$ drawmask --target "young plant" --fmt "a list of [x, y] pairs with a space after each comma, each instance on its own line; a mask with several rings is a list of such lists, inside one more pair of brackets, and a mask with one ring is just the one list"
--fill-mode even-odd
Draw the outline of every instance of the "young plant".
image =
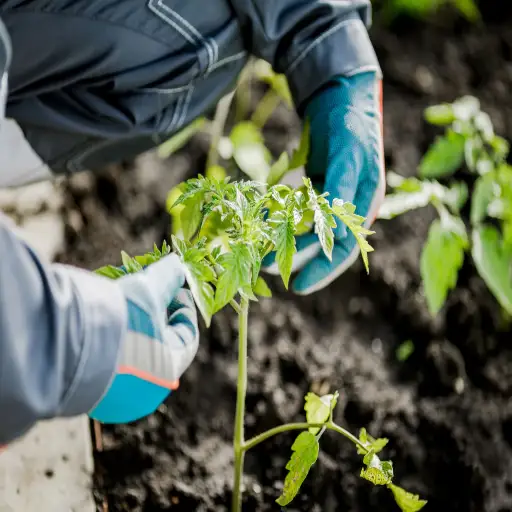
[[[388, 173], [388, 183], [394, 192], [387, 196], [379, 214], [380, 218], [389, 219], [410, 210], [432, 204], [436, 209], [440, 217], [432, 223], [421, 256], [421, 274], [428, 307], [434, 317], [445, 303], [448, 292], [456, 286], [458, 273], [464, 261], [466, 250], [470, 252], [478, 272], [505, 312], [512, 316], [512, 167], [506, 161], [509, 151], [509, 142], [495, 134], [490, 118], [486, 113], [481, 111], [479, 101], [472, 97], [464, 97], [451, 104], [444, 104], [426, 108], [425, 119], [432, 124], [446, 127], [444, 135], [437, 137], [419, 164], [419, 178], [403, 178], [393, 173]], [[459, 171], [462, 178], [461, 168], [470, 173], [470, 199], [469, 218], [460, 216], [468, 198], [468, 187], [464, 182], [451, 180], [454, 174]], [[449, 180], [450, 185], [442, 185], [437, 179]]]
[[[292, 268], [292, 261], [296, 250], [295, 237], [305, 216], [312, 216], [316, 233], [326, 256], [330, 259], [333, 247], [333, 230], [337, 222], [344, 222], [357, 240], [366, 266], [368, 254], [372, 249], [365, 237], [373, 233], [362, 226], [364, 218], [355, 214], [355, 206], [335, 198], [330, 205], [325, 194], [317, 195], [308, 179], [304, 179], [304, 187], [298, 191], [283, 185], [268, 186], [254, 181], [233, 182], [200, 176], [186, 182], [175, 206], [185, 205], [187, 214], [182, 216], [188, 239], [173, 238], [173, 248], [185, 265], [187, 281], [206, 325], [210, 326], [211, 316], [229, 304], [238, 315], [238, 378], [233, 446], [234, 452], [234, 471], [232, 512], [241, 511], [244, 453], [277, 434], [293, 430], [301, 431], [292, 446], [292, 455], [286, 466], [287, 472], [282, 493], [277, 500], [278, 505], [284, 506], [291, 502], [318, 456], [320, 439], [327, 430], [337, 432], [353, 442], [362, 458], [361, 477], [376, 485], [387, 486], [393, 494], [397, 504], [403, 512], [418, 512], [427, 502], [393, 484], [393, 467], [391, 461], [381, 460], [377, 454], [385, 447], [388, 439], [374, 439], [362, 428], [358, 438], [333, 421], [333, 413], [339, 393], [321, 396], [310, 393], [305, 397], [306, 421], [281, 425], [249, 439], [244, 437], [244, 418], [247, 383], [247, 341], [249, 306], [259, 296], [270, 297], [271, 291], [259, 273], [263, 258], [272, 251], [276, 251], [276, 260], [284, 283], [287, 288]], [[163, 248], [141, 257], [131, 258], [123, 254], [123, 270], [106, 266], [98, 271], [111, 278], [117, 278], [125, 272], [136, 272], [169, 252], [169, 246], [165, 243]]]

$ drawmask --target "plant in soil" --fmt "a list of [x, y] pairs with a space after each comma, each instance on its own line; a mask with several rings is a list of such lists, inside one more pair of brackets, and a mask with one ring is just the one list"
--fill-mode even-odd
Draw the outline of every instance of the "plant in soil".
[[[305, 178], [299, 190], [280, 184], [271, 186], [255, 181], [232, 182], [227, 178], [221, 180], [200, 176], [185, 183], [175, 206], [186, 205], [182, 228], [188, 236], [184, 239], [173, 236], [172, 245], [185, 267], [187, 281], [205, 323], [209, 326], [213, 315], [229, 304], [238, 316], [238, 376], [235, 421], [233, 442], [234, 462], [232, 512], [241, 511], [244, 457], [247, 451], [277, 434], [293, 430], [300, 431], [291, 448], [292, 454], [286, 466], [287, 472], [282, 493], [276, 501], [281, 507], [289, 504], [297, 494], [301, 485], [318, 456], [320, 439], [329, 430], [344, 436], [353, 443], [362, 459], [361, 477], [377, 486], [388, 486], [402, 512], [417, 512], [427, 502], [393, 484], [393, 466], [391, 461], [381, 459], [378, 455], [387, 443], [388, 439], [373, 439], [363, 427], [357, 437], [333, 421], [333, 411], [337, 402], [338, 392], [321, 397], [309, 392], [305, 398], [306, 421], [281, 425], [248, 439], [244, 436], [244, 418], [247, 381], [247, 337], [250, 302], [258, 300], [257, 296], [270, 297], [271, 291], [259, 273], [263, 258], [272, 251], [276, 251], [276, 259], [283, 282], [287, 287], [291, 273], [293, 257], [296, 251], [295, 235], [302, 230], [305, 218], [312, 217], [315, 231], [326, 256], [331, 257], [334, 239], [333, 230], [337, 222], [343, 222], [357, 240], [365, 266], [368, 271], [368, 253], [373, 250], [365, 238], [373, 233], [363, 226], [364, 218], [356, 214], [354, 205], [335, 198], [331, 203], [324, 194], [317, 194], [309, 180]], [[97, 270], [101, 274], [113, 278], [132, 272], [137, 272], [172, 251], [165, 243], [160, 251], [156, 246], [154, 252], [132, 258], [123, 253], [121, 269], [110, 266]]]
[[[387, 196], [379, 214], [380, 218], [389, 219], [413, 209], [431, 205], [437, 210], [438, 218], [430, 226], [428, 237], [421, 254], [421, 274], [425, 296], [430, 313], [434, 316], [441, 310], [451, 289], [456, 287], [459, 271], [463, 264], [466, 252], [470, 253], [476, 269], [508, 317], [512, 314], [512, 166], [506, 162], [510, 147], [506, 140], [495, 134], [490, 117], [480, 109], [477, 98], [466, 96], [450, 104], [433, 106], [426, 109], [424, 118], [432, 124], [445, 127], [445, 133], [434, 141], [419, 164], [419, 178], [404, 178], [393, 173], [388, 173], [388, 184], [394, 192]], [[469, 211], [463, 210], [470, 195]], [[456, 181], [452, 178], [458, 174], [462, 180]]]

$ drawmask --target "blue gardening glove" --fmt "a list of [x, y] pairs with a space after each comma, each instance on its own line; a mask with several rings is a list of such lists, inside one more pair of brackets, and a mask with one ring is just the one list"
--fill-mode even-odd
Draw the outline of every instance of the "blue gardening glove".
[[127, 423], [141, 418], [153, 412], [165, 400], [172, 390], [177, 388], [178, 380], [193, 360], [197, 351], [199, 334], [196, 309], [190, 292], [182, 288], [185, 281], [183, 265], [175, 254], [171, 254], [138, 273], [124, 276], [117, 281], [125, 294], [128, 314], [128, 329], [121, 348], [117, 371], [106, 393], [90, 414], [92, 418], [104, 423]]
[[[356, 213], [367, 218], [366, 228], [372, 224], [377, 214], [385, 192], [384, 164], [383, 159], [381, 83], [375, 72], [365, 72], [349, 77], [338, 77], [327, 87], [313, 97], [306, 107], [306, 117], [310, 122], [310, 152], [306, 171], [316, 189], [329, 193], [329, 200], [337, 198], [356, 204]], [[328, 285], [346, 270], [357, 259], [359, 249], [354, 236], [347, 229], [340, 221], [334, 231], [335, 241], [331, 262], [323, 254], [316, 235], [308, 234], [297, 238], [297, 252], [292, 270], [301, 270], [292, 285], [293, 292], [300, 294], [310, 294]], [[264, 269], [273, 275], [278, 273], [274, 252], [264, 261]]]

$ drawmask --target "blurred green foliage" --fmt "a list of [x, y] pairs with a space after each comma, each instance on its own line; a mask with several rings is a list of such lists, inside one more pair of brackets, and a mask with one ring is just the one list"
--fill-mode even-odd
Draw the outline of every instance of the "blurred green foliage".
[[389, 22], [402, 13], [416, 18], [423, 19], [429, 17], [437, 12], [442, 8], [451, 8], [471, 22], [476, 22], [480, 20], [480, 13], [477, 4], [475, 0], [373, 0], [373, 4], [376, 12], [376, 17], [381, 17], [385, 22]]

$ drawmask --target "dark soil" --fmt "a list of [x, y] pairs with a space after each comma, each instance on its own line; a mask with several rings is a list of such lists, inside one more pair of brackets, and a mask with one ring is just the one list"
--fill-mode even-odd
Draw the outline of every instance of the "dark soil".
[[[369, 278], [359, 264], [326, 290], [311, 297], [300, 298], [284, 292], [278, 281], [273, 282], [276, 296], [253, 307], [250, 319], [250, 348], [247, 432], [249, 436], [282, 422], [302, 419], [303, 396], [308, 390], [341, 392], [335, 419], [354, 432], [365, 425], [372, 434], [391, 438], [385, 452], [395, 463], [396, 482], [430, 500], [425, 510], [460, 512], [508, 512], [512, 510], [512, 341], [493, 299], [469, 263], [461, 271], [460, 285], [436, 321], [429, 318], [419, 284], [419, 253], [433, 213], [427, 209], [393, 221], [377, 223]], [[107, 502], [109, 511], [224, 511], [229, 503], [232, 467], [231, 441], [236, 387], [236, 317], [227, 310], [214, 319], [212, 329], [203, 333], [198, 357], [181, 381], [181, 387], [156, 414], [136, 424], [103, 429], [104, 451], [96, 454], [96, 494], [99, 511]], [[512, 15], [508, 6], [492, 10], [499, 2], [486, 3], [486, 28], [399, 22], [392, 29], [374, 28], [373, 37], [385, 75], [385, 143], [387, 166], [405, 175], [412, 173], [435, 132], [421, 121], [424, 106], [439, 101], [449, 101], [469, 92], [479, 97], [495, 123], [497, 132], [512, 140]], [[69, 248], [65, 260], [90, 268], [117, 261], [120, 248], [138, 254], [166, 235], [168, 222], [164, 209], [165, 192], [171, 185], [202, 168], [205, 142], [197, 139], [184, 152], [162, 163], [147, 156], [134, 167], [112, 168], [94, 178], [79, 175], [69, 185]], [[352, 444], [331, 432], [322, 436], [322, 453], [289, 511], [397, 511], [386, 489], [374, 488], [358, 476], [361, 464]], [[274, 501], [281, 489], [293, 435], [282, 435], [266, 442], [247, 456], [244, 511], [279, 510]], [[286, 143], [291, 122], [297, 134], [296, 120], [283, 111], [269, 127], [280, 142]], [[415, 351], [405, 363], [397, 361], [394, 350], [406, 339], [414, 341]]]

